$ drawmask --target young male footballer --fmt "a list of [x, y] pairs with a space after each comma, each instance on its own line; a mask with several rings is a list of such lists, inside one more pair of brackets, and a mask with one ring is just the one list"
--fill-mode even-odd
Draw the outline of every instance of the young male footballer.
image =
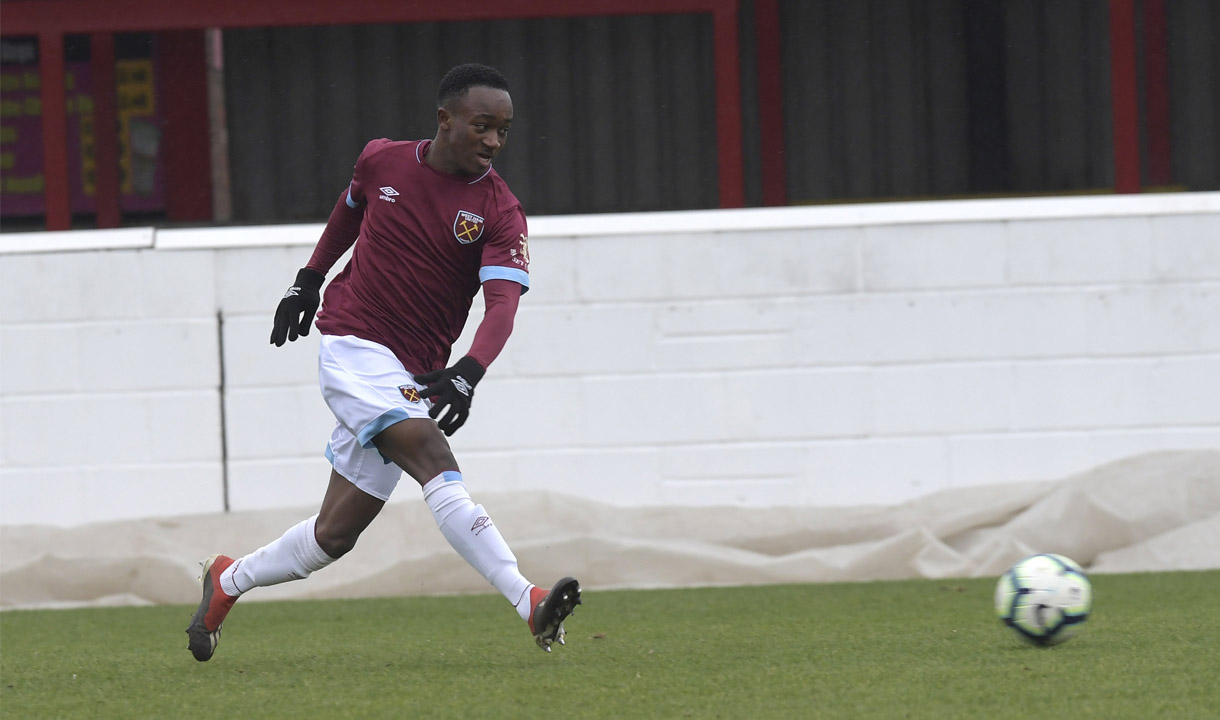
[[[564, 644], [564, 620], [581, 601], [578, 581], [563, 577], [549, 591], [532, 585], [519, 571], [516, 558], [483, 507], [472, 501], [446, 437], [459, 430], [469, 415], [474, 389], [509, 339], [520, 296], [529, 289], [529, 259], [525, 211], [491, 164], [506, 142], [514, 112], [506, 80], [498, 70], [484, 65], [466, 64], [451, 69], [439, 83], [436, 137], [426, 141], [371, 140], [357, 159], [350, 184], [340, 195], [315, 250], [276, 309], [271, 341], [276, 347], [309, 333], [326, 274], [354, 243], [350, 261], [330, 282], [316, 323], [320, 333], [319, 380], [323, 397], [337, 420], [325, 452], [333, 468], [319, 513], [290, 528], [276, 540], [244, 556], [213, 555], [203, 563], [202, 600], [187, 630], [190, 650], [199, 662], [213, 657], [224, 620], [237, 598], [253, 589], [307, 577], [348, 553], [391, 495], [403, 470], [417, 482], [440, 530], [451, 546], [514, 606], [539, 646], [549, 653], [554, 642]], [[473, 298], [481, 287], [487, 308], [468, 353], [446, 368], [452, 345], [463, 329]]]

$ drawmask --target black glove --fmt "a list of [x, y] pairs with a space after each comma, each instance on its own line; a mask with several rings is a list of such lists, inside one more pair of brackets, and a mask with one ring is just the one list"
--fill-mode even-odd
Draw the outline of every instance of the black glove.
[[449, 368], [433, 371], [415, 376], [416, 382], [425, 385], [420, 395], [429, 398], [436, 397], [428, 414], [435, 419], [447, 408], [444, 416], [437, 420], [439, 426], [446, 436], [452, 436], [464, 423], [468, 416], [474, 392], [474, 387], [485, 374], [485, 368], [469, 356], [464, 356]]
[[312, 321], [320, 303], [319, 291], [324, 280], [324, 275], [308, 268], [303, 268], [298, 271], [294, 285], [285, 293], [276, 310], [270, 342], [278, 347], [284, 345], [285, 340], [294, 341], [300, 336], [308, 335]]

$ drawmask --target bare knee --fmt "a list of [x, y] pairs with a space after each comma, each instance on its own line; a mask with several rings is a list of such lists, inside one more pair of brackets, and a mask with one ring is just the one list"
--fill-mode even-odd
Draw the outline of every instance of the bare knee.
[[318, 522], [315, 527], [315, 539], [322, 551], [332, 558], [337, 559], [351, 551], [355, 545], [360, 533], [331, 527]]
[[321, 550], [332, 558], [336, 559], [351, 551], [360, 535], [378, 514], [385, 501], [365, 493], [332, 469], [329, 485], [315, 524], [314, 537]]

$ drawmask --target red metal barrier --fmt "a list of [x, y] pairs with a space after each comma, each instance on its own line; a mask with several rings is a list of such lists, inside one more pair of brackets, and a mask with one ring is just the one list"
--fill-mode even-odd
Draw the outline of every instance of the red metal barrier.
[[114, 36], [110, 33], [93, 33], [91, 37], [91, 62], [93, 74], [93, 103], [94, 182], [96, 209], [96, 223], [99, 228], [115, 228], [120, 226], [121, 219], [118, 133], [116, 119], [118, 115], [116, 93]]
[[1144, 0], [1144, 57], [1145, 95], [1148, 169], [1146, 174], [1150, 186], [1164, 186], [1172, 183], [1171, 160], [1171, 132], [1167, 35], [1165, 0]]
[[70, 230], [70, 205], [68, 171], [68, 153], [63, 34], [56, 32], [39, 33], [39, 60], [44, 180], [44, 192], [46, 200], [46, 230]]
[[1120, 193], [1135, 193], [1141, 190], [1140, 176], [1138, 98], [1133, 0], [1110, 0], [1111, 77], [1113, 112], [1115, 172], [1115, 190]]
[[760, 126], [760, 156], [763, 206], [787, 206], [785, 147], [783, 106], [782, 38], [778, 0], [755, 0], [755, 26]]
[[[255, 3], [248, 0], [110, 0], [102, 5], [93, 0], [4, 0], [0, 5], [0, 32], [4, 35], [38, 35], [42, 57], [44, 164], [48, 229], [65, 229], [70, 225], [63, 90], [63, 34], [199, 30], [210, 28], [266, 27], [457, 21], [622, 15], [711, 13], [713, 22], [716, 86], [719, 201], [722, 207], [744, 206], [744, 190], [738, 30], [739, 0], [557, 0], [465, 0], [461, 3], [369, 0], [264, 0]], [[195, 208], [195, 200], [180, 197], [198, 189], [177, 179], [192, 174], [191, 169], [169, 167], [169, 207]], [[206, 133], [197, 141], [206, 142]]]
[[208, 140], [210, 132], [208, 110], [207, 73], [203, 30], [177, 30], [161, 32], [162, 41], [157, 44], [162, 54], [163, 84], [176, 90], [164, 96], [166, 183], [173, 190], [168, 193], [166, 213], [169, 220], [176, 222], [208, 221], [212, 219], [211, 155]]

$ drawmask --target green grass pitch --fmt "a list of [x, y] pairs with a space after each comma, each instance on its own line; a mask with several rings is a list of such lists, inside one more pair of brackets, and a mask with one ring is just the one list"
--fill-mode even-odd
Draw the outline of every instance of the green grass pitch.
[[184, 630], [194, 608], [182, 606], [5, 612], [0, 615], [0, 717], [7, 718], [427, 718], [494, 719], [505, 718], [1011, 718], [1220, 718], [1220, 571], [1094, 576], [1094, 611], [1079, 636], [1056, 648], [1027, 646], [993, 617], [993, 579], [917, 581], [640, 591], [584, 591], [584, 604], [568, 622], [568, 644], [549, 655], [538, 650], [510, 607], [498, 595], [356, 600], [239, 603], [227, 621], [216, 657], [199, 664], [188, 654]]

